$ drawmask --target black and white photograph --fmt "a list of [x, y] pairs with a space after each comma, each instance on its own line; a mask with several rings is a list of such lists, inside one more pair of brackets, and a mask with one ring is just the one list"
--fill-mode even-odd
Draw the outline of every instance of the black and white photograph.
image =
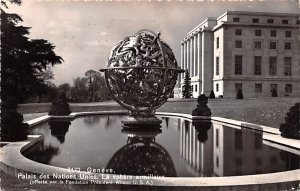
[[1, 0], [1, 74], [0, 191], [89, 191], [93, 190], [116, 191], [300, 191], [300, 0]]

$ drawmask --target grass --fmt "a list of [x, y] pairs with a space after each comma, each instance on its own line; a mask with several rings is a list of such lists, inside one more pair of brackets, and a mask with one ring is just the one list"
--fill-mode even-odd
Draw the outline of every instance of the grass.
[[[284, 118], [290, 107], [294, 105], [296, 102], [300, 102], [299, 98], [262, 98], [258, 99], [246, 99], [242, 100], [228, 99], [219, 99], [209, 100], [208, 106], [210, 107], [213, 116], [223, 117], [247, 122], [279, 128], [280, 124], [284, 122]], [[198, 105], [196, 99], [182, 100], [184, 99], [172, 99], [166, 103], [157, 110], [160, 111], [191, 114], [193, 109]], [[98, 103], [76, 104], [70, 104], [72, 112], [87, 111], [119, 110], [124, 109], [114, 102], [102, 102]], [[28, 104], [20, 105], [18, 109], [19, 112], [24, 114], [25, 121], [34, 118], [38, 116], [47, 114], [51, 106], [50, 102], [45, 104]]]
[[[223, 117], [242, 121], [279, 128], [280, 124], [285, 121], [285, 116], [291, 106], [300, 101], [300, 99], [292, 98], [271, 98], [269, 99], [247, 99], [243, 100], [227, 99], [221, 99], [209, 100], [208, 105], [212, 112], [213, 116]], [[196, 107], [197, 103], [196, 100], [192, 102], [168, 102], [163, 105], [158, 111], [169, 111], [181, 113], [187, 113], [191, 114], [192, 110]]]

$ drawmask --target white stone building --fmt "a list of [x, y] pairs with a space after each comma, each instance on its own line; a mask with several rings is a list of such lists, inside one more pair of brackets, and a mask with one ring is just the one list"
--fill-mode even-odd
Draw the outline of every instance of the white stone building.
[[[197, 97], [201, 94], [209, 95], [212, 89], [217, 97], [235, 97], [238, 88], [242, 89], [244, 97], [271, 97], [271, 92], [273, 88], [280, 97], [285, 96], [300, 97], [300, 50], [299, 29], [300, 25], [299, 14], [274, 13], [254, 12], [229, 11], [216, 18], [208, 18], [188, 33], [186, 38], [181, 43], [181, 68], [188, 69], [191, 77], [191, 83], [193, 87], [193, 97]], [[180, 75], [180, 87], [178, 92], [180, 97], [183, 84], [184, 74]]]

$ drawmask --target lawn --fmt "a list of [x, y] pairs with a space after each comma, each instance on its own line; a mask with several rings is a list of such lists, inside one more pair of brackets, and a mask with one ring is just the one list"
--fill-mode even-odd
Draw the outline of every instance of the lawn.
[[[298, 102], [300, 102], [300, 98], [268, 98], [262, 99], [247, 99], [243, 100], [229, 99], [221, 99], [209, 100], [208, 105], [212, 112], [213, 116], [223, 117], [237, 120], [269, 126], [279, 128], [280, 124], [285, 121], [285, 116], [291, 106]], [[196, 100], [192, 102], [168, 102], [161, 107], [158, 111], [169, 111], [181, 113], [187, 113], [191, 114], [192, 110], [196, 107], [197, 104]]]

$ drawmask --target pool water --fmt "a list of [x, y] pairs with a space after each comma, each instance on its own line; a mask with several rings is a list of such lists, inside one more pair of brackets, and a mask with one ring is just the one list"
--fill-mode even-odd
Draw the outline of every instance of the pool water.
[[254, 131], [236, 126], [227, 126], [221, 123], [204, 121], [200, 122], [192, 122], [185, 119], [173, 117], [159, 117], [162, 121], [161, 128], [149, 131], [141, 130], [130, 130], [122, 127], [122, 121], [127, 117], [120, 115], [95, 115], [91, 116], [75, 118], [73, 121], [67, 120], [49, 121], [38, 126], [30, 131], [30, 134], [42, 135], [44, 139], [25, 152], [24, 155], [30, 159], [45, 164], [67, 168], [75, 168], [84, 171], [100, 171], [105, 169], [117, 174], [136, 175], [154, 175], [174, 177], [195, 177], [228, 176], [246, 175], [278, 172], [295, 169], [299, 169], [299, 156], [267, 145], [263, 143], [261, 132]]

